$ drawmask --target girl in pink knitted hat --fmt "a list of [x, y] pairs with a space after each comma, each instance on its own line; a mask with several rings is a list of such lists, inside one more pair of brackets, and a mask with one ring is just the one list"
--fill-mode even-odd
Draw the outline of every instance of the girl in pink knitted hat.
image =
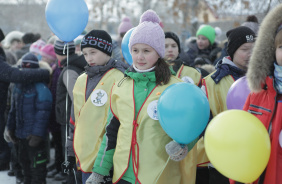
[[[197, 140], [189, 144], [182, 147], [171, 139], [162, 128], [158, 119], [156, 105], [161, 94], [168, 86], [182, 81], [176, 77], [172, 76], [168, 65], [164, 60], [165, 50], [165, 36], [163, 30], [159, 25], [160, 20], [157, 14], [151, 10], [147, 10], [141, 17], [139, 25], [135, 27], [129, 40], [129, 49], [133, 59], [133, 64], [125, 73], [125, 77], [114, 85], [110, 97], [110, 109], [105, 133], [93, 168], [93, 172], [86, 182], [86, 184], [96, 184], [105, 182], [106, 176], [110, 175], [110, 179], [111, 183], [126, 184], [134, 183], [155, 184], [173, 183], [182, 184], [195, 183], [196, 169], [195, 161], [196, 149], [192, 149]], [[113, 167], [113, 176], [109, 173]]]

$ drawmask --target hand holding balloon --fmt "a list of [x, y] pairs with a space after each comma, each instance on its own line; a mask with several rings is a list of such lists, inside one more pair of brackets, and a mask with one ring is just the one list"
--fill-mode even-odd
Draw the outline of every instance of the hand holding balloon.
[[184, 159], [188, 153], [188, 147], [187, 145], [183, 145], [176, 143], [178, 142], [172, 141], [168, 143], [165, 147], [166, 151], [169, 156], [171, 160], [178, 161], [180, 161]]

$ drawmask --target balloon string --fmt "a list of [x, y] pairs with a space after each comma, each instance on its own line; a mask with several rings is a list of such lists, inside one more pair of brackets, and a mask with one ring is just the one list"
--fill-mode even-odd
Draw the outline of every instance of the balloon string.
[[63, 53], [65, 56], [65, 52], [66, 46], [69, 44], [64, 44]]
[[[67, 162], [67, 148], [68, 132], [69, 127], [68, 120], [68, 99], [69, 95], [67, 91], [66, 96], [66, 122], [65, 137], [65, 162]], [[68, 44], [67, 42], [64, 46], [63, 54], [65, 54], [65, 49], [67, 45], [67, 71], [66, 69], [67, 75], [67, 90], [69, 87], [69, 73], [68, 69], [69, 61], [69, 49]]]
[[165, 165], [157, 178], [154, 184], [156, 184], [158, 181], [160, 177], [165, 169], [167, 165], [170, 160], [170, 158], [169, 156], [165, 164]]

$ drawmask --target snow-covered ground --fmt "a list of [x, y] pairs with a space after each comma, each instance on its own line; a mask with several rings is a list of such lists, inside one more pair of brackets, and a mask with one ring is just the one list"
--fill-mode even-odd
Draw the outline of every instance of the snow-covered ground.
[[[0, 183], [3, 184], [16, 184], [16, 177], [14, 176], [9, 176], [7, 175], [8, 171], [0, 171]], [[55, 181], [55, 180], [51, 178], [47, 178], [47, 184], [62, 184], [62, 181]]]
[[[14, 176], [8, 176], [8, 171], [0, 171], [0, 184], [16, 184], [16, 177]], [[48, 184], [62, 184], [62, 181], [56, 181], [52, 178], [48, 178], [46, 179], [47, 183]], [[51, 165], [54, 161], [54, 149], [51, 149], [50, 154], [51, 161], [50, 163]]]

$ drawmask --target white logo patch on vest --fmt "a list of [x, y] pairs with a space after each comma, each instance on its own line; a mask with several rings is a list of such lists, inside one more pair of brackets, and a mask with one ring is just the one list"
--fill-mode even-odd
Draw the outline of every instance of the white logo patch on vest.
[[281, 149], [282, 147], [282, 130], [279, 135], [279, 142]]
[[180, 79], [187, 83], [195, 84], [192, 78], [188, 77], [189, 76], [185, 76]]
[[97, 89], [93, 91], [91, 95], [91, 102], [96, 106], [102, 106], [106, 103], [108, 98], [107, 94], [104, 90], [100, 89]]
[[155, 100], [153, 101], [149, 104], [147, 108], [147, 112], [150, 118], [154, 120], [158, 120], [157, 109], [157, 104], [158, 100]]

